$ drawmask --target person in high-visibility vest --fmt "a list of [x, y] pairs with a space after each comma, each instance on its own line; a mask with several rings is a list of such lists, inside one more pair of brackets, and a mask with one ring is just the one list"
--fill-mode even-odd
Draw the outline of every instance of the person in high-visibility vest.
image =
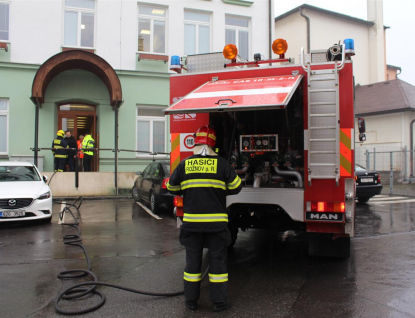
[[77, 146], [78, 150], [79, 150], [77, 154], [78, 160], [78, 167], [79, 171], [82, 171], [83, 169], [83, 162], [84, 154], [82, 150], [82, 142], [84, 138], [84, 135], [80, 135], [78, 140], [77, 141]]
[[227, 309], [230, 305], [227, 290], [228, 281], [227, 264], [227, 248], [231, 242], [231, 235], [227, 226], [228, 220], [228, 214], [226, 208], [226, 196], [239, 193], [242, 188], [241, 180], [227, 160], [217, 155], [213, 149], [216, 139], [216, 132], [210, 126], [202, 126], [196, 131], [195, 140], [194, 155], [180, 162], [172, 174], [167, 184], [167, 188], [170, 193], [177, 195], [183, 194], [183, 209], [184, 215], [180, 233], [180, 242], [186, 247], [186, 265], [184, 273], [185, 304], [188, 309], [193, 310], [197, 309], [197, 301], [200, 295], [200, 286], [202, 278], [201, 270], [203, 250], [204, 246], [209, 249], [209, 268], [210, 296], [213, 303], [213, 311], [219, 311]]
[[56, 148], [51, 150], [54, 156], [54, 171], [57, 172], [63, 172], [64, 170], [67, 158], [68, 157], [67, 150], [63, 150], [64, 148], [68, 148], [68, 146], [66, 140], [64, 139], [65, 133], [62, 129], [57, 132], [57, 137], [53, 140], [52, 144], [52, 148]]
[[91, 167], [93, 156], [93, 151], [87, 149], [94, 148], [95, 146], [95, 141], [92, 137], [89, 132], [87, 132], [82, 142], [82, 150], [84, 154], [83, 163], [83, 167], [85, 172], [87, 172], [91, 171]]

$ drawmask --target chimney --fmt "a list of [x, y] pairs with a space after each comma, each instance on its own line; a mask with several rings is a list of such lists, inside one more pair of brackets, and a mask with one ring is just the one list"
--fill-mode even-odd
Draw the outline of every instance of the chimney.
[[374, 83], [378, 82], [385, 81], [386, 75], [386, 64], [385, 41], [385, 33], [383, 21], [383, 0], [367, 0], [367, 20], [375, 23], [369, 29], [369, 79], [370, 83]]

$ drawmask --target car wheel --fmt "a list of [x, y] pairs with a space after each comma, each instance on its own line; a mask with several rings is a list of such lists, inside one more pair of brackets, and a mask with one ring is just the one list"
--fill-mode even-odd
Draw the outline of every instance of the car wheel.
[[157, 203], [156, 197], [154, 193], [155, 192], [151, 192], [150, 195], [150, 208], [151, 212], [156, 213], [160, 210], [159, 209], [158, 202]]
[[369, 201], [370, 197], [359, 197], [356, 199], [360, 202], [358, 203], [365, 203]]
[[50, 224], [52, 220], [52, 216], [48, 217], [50, 218], [40, 219], [39, 222], [41, 224]]
[[132, 191], [132, 198], [133, 198], [135, 202], [139, 202], [140, 200], [140, 198], [138, 194], [138, 190], [136, 186], [133, 186]]

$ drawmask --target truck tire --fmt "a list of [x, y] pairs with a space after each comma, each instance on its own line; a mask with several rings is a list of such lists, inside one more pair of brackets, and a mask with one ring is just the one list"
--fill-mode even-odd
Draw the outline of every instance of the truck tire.
[[310, 256], [329, 257], [338, 258], [350, 258], [350, 237], [339, 237], [334, 239], [331, 235], [327, 234], [313, 233], [309, 233], [309, 237], [308, 254]]
[[358, 203], [365, 203], [369, 201], [370, 197], [359, 197], [356, 199], [360, 202]]

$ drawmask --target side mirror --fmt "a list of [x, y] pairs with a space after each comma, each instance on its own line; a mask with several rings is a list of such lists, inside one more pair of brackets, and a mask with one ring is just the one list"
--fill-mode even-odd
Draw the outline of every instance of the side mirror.
[[365, 122], [364, 118], [358, 118], [358, 122], [359, 136], [359, 141], [363, 142], [366, 141], [366, 137], [365, 134], [366, 130], [365, 126]]
[[136, 175], [142, 175], [142, 173], [143, 172], [140, 171], [136, 172]]
[[46, 184], [48, 180], [48, 177], [44, 175], [42, 176], [43, 178], [43, 180]]
[[364, 134], [366, 131], [365, 126], [365, 122], [364, 118], [358, 118], [358, 126], [359, 132], [360, 134]]

